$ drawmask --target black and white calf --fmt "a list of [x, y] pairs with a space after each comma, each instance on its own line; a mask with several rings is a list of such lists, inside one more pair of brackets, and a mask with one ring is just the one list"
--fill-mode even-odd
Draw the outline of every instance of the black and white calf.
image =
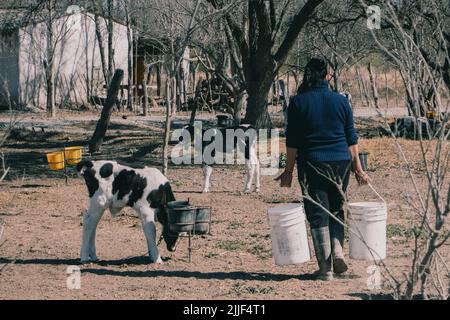
[[[257, 151], [258, 141], [258, 137], [256, 129], [249, 125], [239, 125], [241, 126], [226, 127], [207, 129], [200, 129], [201, 133], [196, 131], [196, 126], [186, 126], [182, 129], [189, 132], [191, 139], [189, 144], [194, 143], [195, 148], [197, 138], [201, 140], [201, 148], [202, 162], [204, 177], [204, 187], [203, 192], [206, 193], [210, 192], [211, 184], [211, 176], [213, 172], [213, 166], [217, 164], [216, 157], [217, 150], [223, 156], [227, 153], [235, 152], [236, 150], [245, 156], [246, 176], [244, 190], [245, 193], [251, 193], [254, 179], [256, 178], [255, 185], [255, 191], [260, 192], [260, 164]], [[181, 135], [179, 143], [186, 143]], [[226, 161], [219, 162], [228, 164]]]
[[156, 230], [155, 221], [159, 221], [163, 228], [162, 234], [169, 251], [175, 251], [178, 237], [169, 233], [168, 220], [166, 208], [167, 203], [175, 200], [172, 190], [167, 178], [157, 169], [153, 168], [136, 169], [121, 165], [113, 161], [83, 161], [77, 165], [77, 171], [84, 177], [89, 194], [89, 208], [83, 219], [83, 230], [81, 250], [81, 262], [97, 261], [95, 241], [97, 226], [105, 210], [109, 209], [114, 217], [126, 206], [133, 208], [139, 216], [147, 242], [149, 255], [152, 262], [162, 263], [156, 244]]

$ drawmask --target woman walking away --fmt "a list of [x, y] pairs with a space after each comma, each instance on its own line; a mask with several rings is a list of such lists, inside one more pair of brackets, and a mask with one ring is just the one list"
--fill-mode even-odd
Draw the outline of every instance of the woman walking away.
[[330, 90], [328, 81], [333, 78], [324, 59], [312, 58], [305, 67], [304, 79], [296, 96], [291, 99], [288, 109], [288, 122], [286, 136], [287, 158], [287, 165], [285, 171], [277, 180], [281, 180], [281, 187], [291, 187], [294, 167], [297, 160], [298, 177], [303, 193], [306, 216], [311, 228], [311, 233], [319, 269], [316, 273], [318, 279], [330, 281], [333, 277], [333, 273], [340, 274], [346, 272], [348, 268], [343, 254], [344, 226], [331, 217], [328, 212], [332, 213], [335, 217], [344, 223], [344, 212], [343, 208], [351, 170], [353, 171], [359, 184], [367, 184], [370, 180], [369, 176], [364, 172], [359, 159], [358, 138], [354, 125], [353, 114], [347, 98]]

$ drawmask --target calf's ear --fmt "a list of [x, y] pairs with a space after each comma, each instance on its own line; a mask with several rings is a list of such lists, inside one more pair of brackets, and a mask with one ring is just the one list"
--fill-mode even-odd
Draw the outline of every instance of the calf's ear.
[[87, 169], [90, 168], [92, 168], [94, 165], [92, 161], [81, 161], [81, 162], [77, 164], [76, 168], [77, 172], [82, 173]]
[[102, 178], [106, 178], [110, 177], [113, 173], [113, 164], [111, 163], [105, 163], [100, 169], [100, 175]]

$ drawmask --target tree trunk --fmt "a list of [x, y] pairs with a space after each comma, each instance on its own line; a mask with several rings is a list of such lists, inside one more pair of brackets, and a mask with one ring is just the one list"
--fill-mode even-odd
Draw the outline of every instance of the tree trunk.
[[[86, 88], [86, 92], [85, 101], [89, 102], [92, 94], [91, 90], [92, 86], [91, 82], [94, 80], [90, 76], [90, 72], [92, 68], [92, 65], [90, 69], [89, 66], [90, 66], [89, 59], [89, 46], [87, 45], [90, 41], [90, 33], [88, 29], [87, 17], [85, 16], [84, 15], [83, 20], [85, 32], [84, 36], [85, 42], [84, 54], [85, 56], [85, 79], [84, 77]], [[75, 97], [76, 95], [75, 91], [76, 92], [74, 89]]]
[[276, 101], [279, 97], [278, 90], [277, 86], [278, 86], [276, 79], [275, 80], [272, 84], [271, 89], [271, 101]]
[[379, 106], [379, 100], [378, 91], [376, 85], [375, 75], [372, 67], [370, 63], [368, 64], [368, 68], [370, 80], [372, 87], [372, 93], [375, 105], [375, 106], [378, 110]]
[[183, 102], [182, 97], [183, 99], [182, 88], [182, 81], [181, 76], [182, 78], [181, 70], [177, 70], [176, 73], [175, 81], [176, 85], [176, 111], [181, 110]]
[[[298, 40], [298, 36], [307, 23], [313, 16], [316, 9], [324, 0], [309, 0], [305, 2], [293, 17], [289, 24], [281, 43], [272, 39], [278, 32], [277, 24], [282, 22], [277, 21], [277, 16], [273, 1], [252, 1], [248, 0], [248, 11], [243, 17], [248, 21], [242, 29], [236, 22], [230, 14], [225, 15], [226, 22], [229, 29], [228, 38], [230, 33], [236, 45], [240, 52], [246, 85], [249, 97], [245, 122], [260, 128], [270, 126], [270, 118], [267, 109], [267, 103], [269, 91], [277, 73], [286, 60], [291, 49]], [[216, 9], [223, 8], [223, 1], [207, 0]], [[275, 51], [275, 45], [278, 47]]]
[[177, 97], [178, 99], [177, 92], [177, 81], [175, 73], [175, 71], [172, 67], [173, 76], [169, 76], [169, 81], [171, 96], [171, 116], [175, 116], [177, 112]]
[[168, 170], [169, 156], [169, 145], [171, 126], [172, 112], [171, 108], [172, 108], [171, 94], [172, 96], [171, 89], [171, 83], [173, 83], [173, 81], [171, 81], [171, 77], [168, 76], [166, 83], [165, 93], [166, 95], [166, 113], [165, 132], [164, 136], [163, 159], [163, 175], [167, 175]]
[[131, 24], [129, 13], [127, 13], [127, 29], [128, 51], [128, 88], [127, 103], [127, 107], [129, 111], [133, 111], [133, 86], [133, 66], [133, 37], [131, 28]]
[[196, 115], [198, 108], [198, 103], [194, 103], [193, 106], [192, 112], [191, 113], [190, 120], [189, 124], [192, 126], [194, 126]]
[[198, 63], [191, 69], [192, 75], [192, 91], [190, 92], [195, 93], [197, 90], [197, 72], [200, 65], [200, 63]]
[[146, 81], [145, 80], [142, 82], [143, 96], [143, 115], [146, 116], [148, 115], [148, 107], [149, 109], [148, 102], [148, 94]]
[[46, 67], [48, 68], [47, 73], [47, 92], [46, 96], [47, 100], [47, 111], [49, 116], [53, 118], [56, 117], [56, 110], [54, 98], [54, 82], [53, 65], [53, 61], [50, 61], [48, 66]]
[[289, 104], [290, 98], [290, 94], [289, 89], [286, 85], [284, 81], [284, 80], [281, 79], [277, 82], [279, 83], [279, 87], [281, 91], [281, 93], [284, 99], [283, 108], [283, 110], [287, 109]]
[[151, 65], [148, 69], [147, 77], [146, 81], [146, 85], [149, 86], [151, 86], [153, 82], [153, 65]]
[[244, 92], [236, 92], [235, 91], [234, 96], [233, 117], [235, 126], [236, 125], [240, 125], [242, 120], [241, 117], [241, 113], [245, 106], [247, 98], [247, 94], [244, 90]]
[[156, 66], [156, 74], [157, 80], [156, 78], [157, 89], [157, 93], [156, 93], [158, 97], [161, 97], [161, 88], [162, 82], [161, 77], [162, 79], [161, 74], [162, 70], [161, 65], [159, 62]]
[[56, 110], [54, 98], [55, 97], [54, 92], [54, 45], [53, 22], [53, 14], [54, 0], [49, 0], [48, 5], [48, 10], [47, 33], [47, 59], [45, 68], [46, 74], [47, 93], [46, 91], [47, 105], [46, 103], [48, 115], [53, 118], [56, 117]]
[[105, 55], [105, 51], [103, 37], [102, 33], [101, 33], [99, 16], [95, 15], [94, 17], [95, 21], [95, 26], [99, 49], [103, 75], [104, 77], [106, 87], [107, 85], [108, 87], [109, 83], [110, 78], [108, 78], [108, 72], [106, 64]]
[[289, 73], [291, 73], [294, 79], [296, 89], [297, 87], [298, 89], [300, 85], [299, 74], [294, 70], [293, 70]]
[[250, 124], [258, 128], [268, 128], [272, 125], [269, 113], [268, 112], [268, 97], [271, 87], [272, 81], [267, 81], [265, 84], [259, 83], [248, 84], [248, 102], [246, 115], [244, 121], [245, 124]]
[[190, 76], [189, 78], [190, 72], [190, 48], [186, 46], [183, 56], [181, 64], [181, 93], [182, 105], [186, 104], [187, 102], [187, 93], [188, 95]]
[[108, 81], [108, 85], [111, 80], [113, 74], [114, 64], [114, 53], [113, 42], [114, 28], [113, 13], [114, 7], [113, 0], [108, 0], [108, 20], [107, 24], [108, 30]]
[[187, 83], [186, 79], [182, 78], [182, 82], [181, 80], [182, 86], [182, 101], [183, 99], [182, 107], [188, 103], [188, 81]]
[[356, 71], [359, 84], [360, 83], [365, 100], [365, 105], [368, 107], [372, 106], [371, 105], [368, 93], [368, 88], [367, 90], [366, 84], [362, 76], [358, 66], [357, 68], [356, 66]]
[[341, 92], [341, 86], [338, 72], [336, 71], [338, 70], [334, 70], [333, 80], [334, 82], [334, 91], [337, 93]]
[[118, 69], [115, 73], [110, 85], [108, 92], [107, 98], [104, 106], [102, 110], [102, 113], [93, 136], [89, 144], [89, 152], [92, 154], [98, 151], [103, 142], [104, 137], [108, 128], [113, 108], [117, 100], [121, 82], [122, 82], [124, 75], [124, 70]]
[[283, 107], [284, 125], [284, 129], [286, 132], [287, 127], [288, 117], [288, 110], [290, 99], [290, 94], [289, 89], [286, 85], [284, 81], [285, 80], [280, 79], [279, 81], [279, 85], [282, 95], [284, 99], [283, 103]]

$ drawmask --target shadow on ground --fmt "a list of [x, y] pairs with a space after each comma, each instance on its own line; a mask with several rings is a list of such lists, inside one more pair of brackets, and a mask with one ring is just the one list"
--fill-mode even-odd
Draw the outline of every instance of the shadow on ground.
[[393, 296], [389, 294], [377, 294], [359, 293], [351, 293], [346, 295], [349, 295], [347, 296], [359, 298], [362, 300], [393, 300]]
[[102, 268], [95, 268], [95, 266], [105, 267], [108, 266], [133, 265], [148, 265], [150, 262], [148, 257], [142, 256], [116, 260], [100, 261], [96, 263], [82, 265], [78, 259], [38, 259], [10, 259], [0, 258], [0, 264], [27, 265], [77, 265], [81, 267], [83, 273], [88, 273], [102, 276], [103, 275], [127, 277], [174, 277], [181, 278], [212, 279], [223, 280], [227, 279], [232, 280], [272, 281], [284, 281], [293, 279], [304, 280], [314, 280], [313, 275], [296, 275], [253, 272], [240, 272], [236, 271], [228, 272], [210, 272], [188, 271], [184, 270], [178, 271], [154, 270], [147, 270], [143, 271], [137, 270], [118, 270]]

